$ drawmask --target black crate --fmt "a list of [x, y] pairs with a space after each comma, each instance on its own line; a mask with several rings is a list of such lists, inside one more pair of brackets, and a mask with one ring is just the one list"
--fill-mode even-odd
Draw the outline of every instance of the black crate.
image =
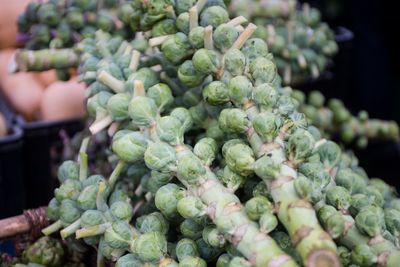
[[65, 130], [68, 135], [72, 135], [83, 129], [83, 126], [81, 118], [70, 119], [66, 120], [52, 121], [26, 122], [22, 117], [18, 116], [17, 121], [18, 125], [23, 129], [24, 133], [23, 162], [25, 171], [24, 180], [26, 190], [25, 195], [27, 200], [27, 204], [25, 208], [34, 208], [39, 206], [46, 205], [53, 195], [53, 191], [57, 181], [52, 176], [51, 169], [52, 163], [57, 164], [57, 153], [62, 147], [62, 141], [59, 134], [61, 130]]
[[0, 138], [0, 219], [20, 214], [25, 206], [24, 190], [23, 171], [22, 151], [23, 143], [23, 132], [21, 128], [14, 124], [14, 114], [0, 93], [0, 111], [5, 118], [9, 131], [9, 135]]

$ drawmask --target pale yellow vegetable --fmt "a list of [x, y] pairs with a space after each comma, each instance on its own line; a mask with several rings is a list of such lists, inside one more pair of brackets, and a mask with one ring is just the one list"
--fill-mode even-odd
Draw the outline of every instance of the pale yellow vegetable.
[[85, 87], [83, 83], [79, 83], [75, 80], [71, 80], [67, 82], [63, 82], [59, 81], [54, 83], [45, 89], [43, 97], [41, 104], [41, 114], [43, 120], [55, 120], [79, 117], [85, 115]]

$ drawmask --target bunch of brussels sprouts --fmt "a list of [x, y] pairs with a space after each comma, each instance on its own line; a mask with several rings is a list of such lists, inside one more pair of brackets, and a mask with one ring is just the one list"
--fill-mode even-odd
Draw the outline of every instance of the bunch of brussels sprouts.
[[[78, 162], [66, 161], [60, 166], [58, 176], [60, 187], [55, 190], [55, 197], [49, 204], [47, 216], [56, 222], [42, 231], [47, 235], [59, 230], [62, 237], [81, 239], [87, 244], [98, 248], [98, 265], [102, 263], [103, 257], [117, 261], [116, 266], [206, 266], [211, 263], [220, 266], [337, 266], [354, 264], [360, 266], [395, 266], [400, 259], [399, 242], [400, 203], [394, 190], [380, 179], [369, 179], [352, 154], [343, 152], [337, 144], [322, 137], [318, 128], [309, 124], [312, 119], [303, 115], [304, 99], [293, 91], [282, 87], [273, 56], [264, 40], [252, 36], [256, 28], [243, 17], [230, 18], [224, 2], [216, 0], [136, 1], [131, 2], [132, 11], [129, 22], [135, 32], [146, 31], [141, 36], [148, 39], [148, 45], [143, 45], [143, 39], [128, 41], [101, 31], [77, 44], [74, 53], [80, 79], [87, 84], [88, 112], [93, 121], [89, 131], [96, 134], [106, 129], [112, 139], [110, 163], [114, 170], [108, 179], [87, 169], [87, 150], [89, 139], [83, 139]], [[17, 61], [18, 65], [28, 62], [26, 69], [39, 70], [45, 51], [20, 51], [18, 58], [30, 55], [30, 61]], [[52, 67], [65, 60], [55, 56]]]
[[303, 83], [310, 78], [317, 79], [323, 71], [324, 72], [329, 62], [329, 59], [336, 54], [338, 50], [338, 46], [335, 40], [334, 33], [326, 23], [321, 22], [321, 15], [318, 9], [310, 8], [308, 4], [303, 4], [302, 9], [296, 9], [296, 0], [280, 0], [264, 1], [256, 0], [252, 1], [242, 0], [231, 1], [229, 9], [231, 14], [235, 16], [241, 15], [253, 21], [259, 27], [253, 36], [265, 40], [274, 56], [279, 73], [283, 76], [283, 82], [287, 85], [293, 85]]
[[44, 2], [33, 2], [29, 3], [25, 10], [18, 18], [17, 22], [20, 35], [19, 34], [18, 39], [25, 42], [25, 47], [30, 49], [57, 48], [71, 47], [77, 42], [88, 37], [93, 37], [95, 33], [98, 29], [125, 37], [127, 37], [132, 34], [128, 25], [127, 26], [130, 9], [129, 1], [122, 1], [110, 0], [102, 1], [88, 0], [66, 1], [68, 0], [56, 1], [51, 0]]

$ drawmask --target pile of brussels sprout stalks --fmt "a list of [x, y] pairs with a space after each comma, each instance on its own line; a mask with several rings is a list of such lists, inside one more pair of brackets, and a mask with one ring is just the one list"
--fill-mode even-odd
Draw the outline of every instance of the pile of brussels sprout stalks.
[[[67, 161], [60, 166], [58, 178], [61, 184], [49, 205], [48, 216], [57, 222], [42, 231], [46, 234], [59, 230], [63, 238], [74, 237], [98, 248], [98, 265], [104, 257], [117, 261], [117, 266], [133, 266], [147, 264], [163, 266], [205, 266], [214, 262], [218, 266], [312, 266], [369, 265], [395, 266], [400, 259], [398, 246], [400, 211], [399, 202], [393, 189], [379, 179], [369, 179], [351, 154], [343, 153], [337, 144], [322, 138], [317, 128], [308, 125], [307, 119], [297, 108], [299, 103], [286, 88], [281, 88], [276, 66], [265, 42], [251, 36], [257, 27], [250, 23], [244, 28], [245, 19], [241, 17], [230, 19], [223, 1], [158, 1], [133, 1], [134, 12], [131, 23], [136, 32], [144, 31], [150, 47], [143, 52], [135, 49], [133, 43], [100, 31], [92, 38], [86, 39], [76, 46], [82, 48], [77, 63], [81, 79], [88, 84], [88, 112], [95, 120], [90, 129], [93, 135], [106, 129], [113, 138], [111, 147], [117, 158], [110, 179], [88, 173], [86, 151], [89, 138], [83, 142], [78, 162]], [[35, 67], [35, 59], [28, 63]], [[22, 52], [36, 55], [40, 52]]]
[[297, 1], [293, 0], [274, 0], [270, 1], [256, 0], [251, 1], [243, 0], [237, 0], [230, 3], [229, 10], [231, 15], [234, 16], [242, 15], [250, 20], [259, 27], [253, 36], [267, 41], [270, 50], [274, 56], [277, 67], [279, 72], [282, 76], [284, 85], [294, 85], [304, 83], [310, 78], [317, 79], [326, 69], [330, 59], [337, 53], [338, 49], [334, 33], [327, 24], [321, 21], [321, 15], [319, 10], [312, 8], [305, 2], [301, 8], [296, 8]]

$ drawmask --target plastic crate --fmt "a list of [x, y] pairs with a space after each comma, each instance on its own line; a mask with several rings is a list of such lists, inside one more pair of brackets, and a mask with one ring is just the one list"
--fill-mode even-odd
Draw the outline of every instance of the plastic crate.
[[9, 135], [0, 138], [0, 218], [3, 218], [16, 215], [21, 213], [25, 206], [24, 189], [22, 152], [23, 144], [23, 132], [21, 128], [13, 124], [15, 116], [2, 96], [0, 94], [0, 110], [6, 120], [7, 125], [9, 129]]
[[61, 129], [65, 130], [70, 136], [83, 129], [81, 118], [70, 119], [66, 120], [52, 121], [26, 122], [22, 117], [17, 116], [17, 124], [21, 127], [24, 132], [23, 161], [25, 173], [24, 175], [25, 193], [27, 204], [25, 208], [34, 208], [40, 206], [46, 205], [53, 195], [53, 190], [56, 186], [57, 180], [52, 178], [51, 169], [51, 163], [57, 164], [56, 152], [62, 148], [62, 142], [59, 133]]

